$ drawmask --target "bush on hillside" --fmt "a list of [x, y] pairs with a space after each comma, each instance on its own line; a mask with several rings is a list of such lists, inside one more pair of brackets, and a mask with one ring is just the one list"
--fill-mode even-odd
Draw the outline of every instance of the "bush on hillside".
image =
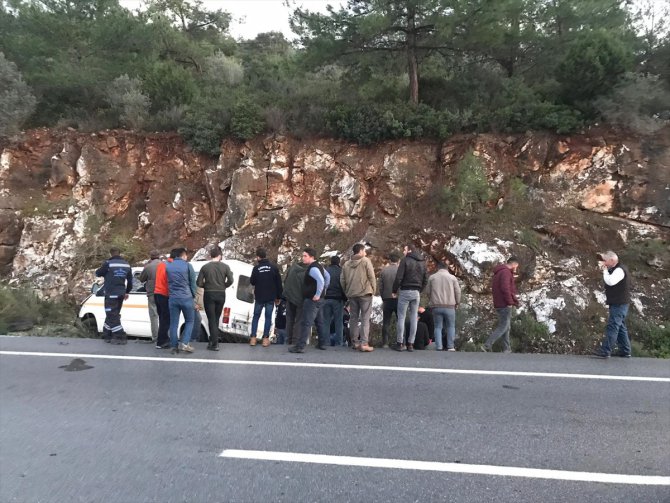
[[7, 60], [2, 52], [0, 52], [0, 137], [10, 135], [19, 131], [26, 120], [35, 110], [36, 100], [29, 87], [24, 81], [21, 74], [14, 63]]
[[32, 290], [19, 288], [11, 288], [5, 285], [0, 285], [0, 333], [6, 333], [10, 331], [17, 331], [28, 330], [37, 325], [49, 323], [71, 323], [74, 318], [74, 313], [71, 307], [63, 303], [51, 302], [41, 299]]
[[670, 89], [658, 76], [632, 73], [628, 73], [620, 83], [616, 85], [610, 95], [600, 98], [595, 102], [595, 106], [608, 123], [629, 129], [641, 134], [650, 134], [656, 132], [670, 122]]
[[118, 117], [119, 125], [132, 129], [139, 130], [145, 125], [149, 114], [150, 102], [149, 97], [142, 93], [142, 81], [124, 74], [114, 79], [107, 89], [107, 100]]

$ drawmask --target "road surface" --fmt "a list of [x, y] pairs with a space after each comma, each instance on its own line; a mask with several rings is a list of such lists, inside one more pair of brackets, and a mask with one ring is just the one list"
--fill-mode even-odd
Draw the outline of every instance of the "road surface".
[[382, 349], [366, 355], [342, 348], [292, 355], [280, 346], [221, 345], [221, 353], [208, 352], [198, 343], [194, 354], [173, 356], [148, 344], [132, 341], [126, 346], [111, 346], [98, 340], [0, 337], [0, 502], [494, 502], [670, 502], [670, 363], [666, 360], [614, 358], [605, 362], [585, 357], [421, 351], [405, 354]]

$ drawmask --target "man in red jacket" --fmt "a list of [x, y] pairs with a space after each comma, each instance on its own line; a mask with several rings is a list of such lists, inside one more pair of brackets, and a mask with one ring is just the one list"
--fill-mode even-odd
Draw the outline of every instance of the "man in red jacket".
[[498, 325], [481, 347], [481, 351], [490, 352], [495, 341], [503, 336], [503, 353], [511, 353], [509, 337], [511, 324], [512, 307], [519, 305], [516, 288], [514, 280], [514, 273], [518, 270], [519, 262], [515, 257], [510, 257], [505, 264], [498, 265], [494, 269], [494, 274], [492, 282], [492, 289], [494, 306], [498, 314]]

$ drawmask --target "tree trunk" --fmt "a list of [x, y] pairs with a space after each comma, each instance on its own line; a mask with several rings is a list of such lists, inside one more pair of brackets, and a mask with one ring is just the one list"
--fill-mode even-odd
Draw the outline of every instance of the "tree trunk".
[[418, 104], [419, 93], [418, 74], [418, 65], [416, 51], [417, 38], [416, 27], [415, 13], [412, 8], [410, 11], [409, 9], [407, 18], [408, 24], [408, 30], [406, 38], [407, 48], [408, 67], [410, 92], [410, 102], [415, 105]]

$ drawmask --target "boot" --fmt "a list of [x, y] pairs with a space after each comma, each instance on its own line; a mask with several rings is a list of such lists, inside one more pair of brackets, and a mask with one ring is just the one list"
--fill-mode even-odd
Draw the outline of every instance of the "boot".
[[117, 333], [119, 334], [114, 334], [111, 341], [111, 344], [118, 345], [126, 345], [127, 343], [127, 335], [124, 333]]
[[414, 351], [414, 347], [413, 344], [408, 343], [406, 346], [406, 350], [409, 352], [410, 352]]
[[250, 337], [250, 338], [249, 342], [250, 346], [256, 346], [257, 342], [257, 338], [255, 337]]
[[269, 338], [266, 337], [262, 339], [262, 347], [266, 347], [270, 346], [271, 343]]

